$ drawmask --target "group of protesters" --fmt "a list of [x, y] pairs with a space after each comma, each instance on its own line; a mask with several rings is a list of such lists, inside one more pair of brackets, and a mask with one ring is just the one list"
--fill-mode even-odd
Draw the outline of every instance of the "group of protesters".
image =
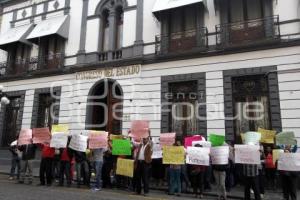
[[[70, 187], [74, 179], [78, 187], [88, 187], [95, 191], [99, 191], [103, 188], [110, 188], [114, 186], [127, 188], [138, 195], [143, 193], [146, 197], [149, 192], [149, 184], [151, 176], [159, 182], [166, 180], [168, 187], [167, 194], [180, 196], [183, 191], [187, 192], [191, 185], [192, 191], [196, 198], [203, 198], [205, 188], [211, 191], [211, 180], [213, 179], [217, 186], [215, 191], [218, 195], [218, 199], [223, 200], [227, 199], [227, 193], [233, 187], [240, 183], [244, 184], [244, 199], [250, 200], [251, 193], [254, 193], [255, 200], [259, 200], [264, 197], [265, 189], [265, 185], [272, 189], [276, 189], [277, 173], [282, 178], [281, 186], [283, 190], [283, 195], [285, 200], [297, 200], [297, 172], [283, 171], [278, 171], [276, 165], [273, 161], [272, 151], [274, 146], [261, 146], [260, 150], [261, 154], [261, 164], [235, 164], [234, 154], [234, 150], [233, 146], [224, 142], [223, 146], [228, 146], [230, 151], [228, 158], [228, 163], [220, 165], [212, 164], [208, 166], [188, 164], [174, 164], [164, 165], [162, 158], [152, 159], [153, 147], [153, 143], [151, 137], [136, 139], [131, 138], [131, 156], [116, 156], [112, 154], [112, 141], [109, 136], [107, 148], [92, 149], [85, 152], [77, 151], [68, 147], [72, 136], [69, 136], [67, 147], [58, 149], [52, 148], [49, 143], [37, 144], [18, 145], [17, 141], [12, 143], [10, 149], [12, 153], [12, 163], [10, 179], [16, 178], [19, 184], [24, 184], [27, 180], [29, 185], [33, 183], [33, 167], [36, 151], [39, 147], [41, 151], [41, 158], [39, 175], [40, 181], [39, 186], [52, 186], [55, 179], [58, 183], [57, 186], [64, 186], [66, 181], [66, 186]], [[116, 165], [118, 158], [125, 158], [134, 160], [134, 168], [133, 177], [125, 177], [116, 174]], [[287, 153], [293, 153], [297, 151], [297, 146], [285, 145], [280, 147]], [[180, 140], [176, 140], [173, 145], [176, 146], [182, 146]], [[195, 147], [202, 147], [199, 143]], [[75, 170], [76, 176], [73, 175]]]

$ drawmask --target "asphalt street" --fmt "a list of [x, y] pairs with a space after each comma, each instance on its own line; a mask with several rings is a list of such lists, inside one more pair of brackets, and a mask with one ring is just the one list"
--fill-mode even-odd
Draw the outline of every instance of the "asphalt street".
[[[185, 195], [180, 197], [166, 195], [162, 192], [157, 191], [153, 191], [146, 197], [142, 196], [138, 196], [129, 192], [115, 189], [116, 190], [110, 190], [106, 189], [101, 191], [95, 192], [89, 189], [70, 187], [72, 188], [52, 186], [51, 187], [43, 186], [36, 186], [38, 183], [37, 179], [32, 185], [23, 184], [19, 184], [14, 181], [7, 180], [7, 176], [0, 175], [0, 199], [3, 200], [97, 200], [95, 199], [102, 200], [159, 200], [178, 199], [185, 200], [195, 200], [192, 196]], [[205, 197], [204, 200], [209, 200], [216, 199], [216, 197]]]

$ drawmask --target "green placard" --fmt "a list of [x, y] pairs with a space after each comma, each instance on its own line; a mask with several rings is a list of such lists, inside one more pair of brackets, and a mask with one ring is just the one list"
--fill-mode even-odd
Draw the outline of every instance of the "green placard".
[[282, 132], [276, 135], [276, 144], [279, 145], [296, 145], [297, 143], [294, 132]]
[[115, 155], [123, 155], [130, 156], [131, 154], [131, 144], [129, 140], [116, 139], [112, 141], [112, 154]]
[[213, 147], [220, 146], [222, 146], [224, 144], [225, 140], [225, 136], [221, 135], [214, 134], [210, 134], [209, 136], [209, 140], [211, 143]]

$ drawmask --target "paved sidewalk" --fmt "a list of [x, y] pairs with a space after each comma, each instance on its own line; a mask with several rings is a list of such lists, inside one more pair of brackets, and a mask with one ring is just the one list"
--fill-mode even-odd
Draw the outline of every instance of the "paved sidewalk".
[[[282, 195], [281, 190], [271, 191], [267, 190], [265, 195], [264, 198], [266, 200], [280, 200], [282, 199]], [[228, 194], [229, 199], [243, 199], [243, 187], [239, 186], [236, 187], [229, 193]], [[8, 180], [8, 174], [10, 167], [6, 165], [7, 166], [0, 166], [0, 180]], [[166, 186], [163, 187], [159, 186], [161, 187], [152, 188], [152, 192], [153, 191], [158, 194], [165, 195], [166, 195]], [[215, 192], [216, 190], [213, 188], [211, 192], [205, 192], [205, 196], [214, 199], [216, 199], [217, 196]], [[192, 195], [190, 194], [183, 194], [182, 193], [181, 198], [186, 199], [186, 197], [192, 197]], [[38, 168], [34, 168], [34, 174], [37, 178], [38, 174]], [[36, 185], [38, 183], [38, 179], [36, 179], [35, 181]], [[114, 191], [118, 191], [116, 188]], [[121, 189], [120, 192], [122, 191]]]

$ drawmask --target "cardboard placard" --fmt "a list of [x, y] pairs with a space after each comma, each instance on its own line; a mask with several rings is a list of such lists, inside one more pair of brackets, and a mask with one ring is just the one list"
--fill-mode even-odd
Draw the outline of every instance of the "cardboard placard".
[[276, 145], [296, 145], [297, 143], [294, 132], [281, 132], [276, 135]]
[[19, 132], [18, 143], [19, 146], [24, 145], [32, 144], [32, 129], [21, 129], [20, 134]]
[[211, 160], [213, 165], [226, 165], [228, 164], [229, 156], [229, 146], [220, 146], [218, 147], [212, 147], [211, 150]]
[[125, 155], [130, 156], [131, 154], [131, 144], [129, 140], [115, 139], [117, 140], [113, 140], [112, 145], [112, 154], [115, 155]]
[[282, 153], [279, 155], [278, 164], [278, 170], [288, 171], [292, 171], [299, 172], [300, 170], [300, 153]]
[[209, 154], [210, 152], [210, 148], [200, 147], [188, 147], [187, 150], [186, 163], [189, 164], [195, 165], [208, 166], [210, 165], [210, 158]]
[[201, 141], [202, 140], [202, 136], [198, 135], [194, 135], [196, 136], [188, 137], [187, 137], [184, 139], [185, 143], [184, 144], [185, 148], [190, 147], [192, 147], [193, 142], [197, 141]]
[[163, 164], [178, 164], [180, 165], [185, 163], [185, 151], [183, 146], [163, 146]]
[[152, 159], [158, 159], [162, 158], [162, 148], [160, 144], [159, 143], [159, 139], [155, 138], [152, 138], [153, 145], [152, 148], [153, 153], [152, 154]]
[[86, 152], [87, 148], [87, 143], [88, 137], [83, 135], [73, 135], [70, 142], [69, 148], [70, 148], [76, 151], [82, 152]]
[[224, 144], [225, 140], [225, 135], [211, 134], [209, 134], [208, 139], [208, 141], [210, 141], [213, 147], [218, 146], [222, 146]]
[[48, 127], [44, 127], [46, 128], [34, 128], [32, 129], [33, 139], [33, 143], [36, 144], [41, 144], [50, 143], [51, 137], [50, 131]]
[[108, 144], [108, 132], [100, 131], [90, 131], [88, 139], [89, 139], [88, 142], [89, 149], [96, 149], [103, 148], [107, 148]]
[[262, 143], [269, 144], [274, 144], [274, 140], [276, 135], [276, 131], [274, 130], [268, 130], [260, 128], [259, 128], [257, 132], [261, 133], [261, 138], [260, 142]]
[[260, 158], [260, 147], [257, 145], [236, 145], [234, 146], [235, 150], [235, 163], [244, 164], [259, 164], [261, 163]]
[[257, 132], [246, 132], [244, 135], [244, 141], [246, 145], [258, 145], [260, 140], [261, 140], [261, 134]]
[[198, 144], [202, 146], [203, 147], [211, 148], [209, 147], [213, 146], [211, 144], [211, 142], [207, 141], [193, 141], [192, 144], [193, 148], [194, 147]]
[[128, 177], [133, 177], [134, 167], [134, 160], [118, 158], [117, 162], [117, 166], [116, 173], [118, 175], [120, 175]]
[[137, 138], [148, 138], [149, 136], [149, 121], [145, 120], [134, 120], [136, 121], [132, 121], [131, 126], [131, 133], [132, 137]]
[[281, 153], [284, 153], [284, 150], [280, 149], [274, 149], [272, 155], [273, 160], [273, 164], [275, 165], [277, 160], [278, 160]]
[[51, 132], [52, 134], [57, 133], [63, 133], [68, 134], [69, 130], [69, 125], [67, 124], [55, 124], [57, 125], [52, 125], [51, 130]]
[[56, 132], [56, 133], [52, 135], [50, 143], [50, 147], [59, 149], [60, 148], [66, 148], [67, 146], [68, 139], [68, 135], [65, 133], [64, 132], [60, 133]]
[[163, 146], [170, 146], [174, 145], [175, 141], [176, 133], [162, 133], [160, 136], [160, 145]]

